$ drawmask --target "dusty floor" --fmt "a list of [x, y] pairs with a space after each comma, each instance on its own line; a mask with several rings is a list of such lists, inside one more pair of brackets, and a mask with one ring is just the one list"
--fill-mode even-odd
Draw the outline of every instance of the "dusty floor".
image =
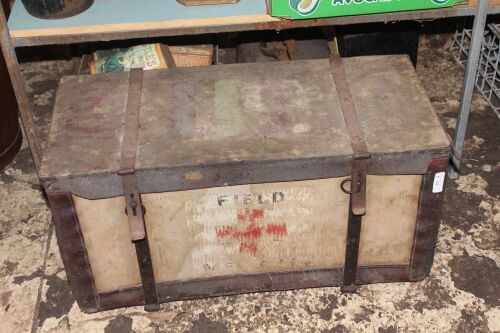
[[[329, 288], [245, 295], [163, 304], [160, 313], [147, 314], [139, 307], [86, 315], [79, 310], [71, 294], [57, 249], [49, 210], [34, 173], [29, 151], [25, 146], [15, 161], [0, 174], [0, 332], [201, 332], [452, 332], [500, 332], [500, 250], [500, 183], [499, 179], [500, 159], [500, 122], [479, 95], [475, 95], [466, 146], [463, 176], [458, 180], [450, 180], [445, 215], [442, 225], [434, 266], [430, 277], [421, 283], [363, 286], [357, 295], [342, 295], [338, 288]], [[444, 126], [451, 133], [454, 126], [463, 73], [456, 66], [444, 46], [448, 36], [434, 35], [422, 38], [418, 73]], [[39, 116], [37, 122], [43, 130], [48, 120], [56, 86], [56, 77], [70, 70], [70, 64], [63, 62], [50, 62], [39, 64], [24, 64], [23, 70]]]

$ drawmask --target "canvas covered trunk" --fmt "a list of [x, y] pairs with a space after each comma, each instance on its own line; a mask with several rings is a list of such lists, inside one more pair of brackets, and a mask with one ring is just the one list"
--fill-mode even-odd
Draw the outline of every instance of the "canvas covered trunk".
[[353, 287], [358, 284], [421, 280], [430, 272], [439, 225], [450, 144], [407, 56], [378, 57], [245, 64], [66, 77], [60, 81], [49, 139], [40, 172], [55, 221], [59, 247], [74, 294], [81, 308], [88, 312], [142, 304], [151, 306], [160, 302], [248, 292], [329, 286]]

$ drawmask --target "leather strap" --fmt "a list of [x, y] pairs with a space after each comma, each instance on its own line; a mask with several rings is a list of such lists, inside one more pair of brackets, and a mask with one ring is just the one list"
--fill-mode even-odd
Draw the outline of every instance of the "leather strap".
[[135, 242], [136, 253], [138, 262], [142, 285], [144, 296], [145, 306], [145, 310], [149, 312], [156, 311], [160, 310], [159, 301], [154, 274], [149, 245], [147, 237], [141, 241]]
[[145, 212], [138, 189], [135, 171], [135, 167], [138, 143], [139, 129], [139, 119], [141, 106], [143, 73], [143, 69], [131, 69], [129, 76], [129, 84], [124, 127], [124, 133], [122, 147], [119, 176], [121, 176], [126, 207], [125, 210], [128, 216], [131, 241], [135, 244], [138, 263], [140, 272], [144, 295], [146, 311], [155, 311], [159, 310], [159, 304], [151, 257], [144, 218]]
[[165, 45], [162, 49], [163, 55], [164, 53], [166, 63], [168, 68], [173, 68], [177, 67], [175, 60], [169, 46], [167, 45]]
[[121, 154], [120, 169], [118, 173], [121, 177], [123, 186], [126, 206], [126, 212], [128, 216], [131, 239], [133, 241], [143, 240], [146, 236], [144, 224], [142, 205], [139, 193], [137, 187], [137, 183], [135, 173], [135, 168], [139, 129], [139, 120], [141, 104], [141, 96], [143, 73], [143, 69], [131, 69], [129, 76], [129, 84], [124, 127], [124, 131]]
[[367, 167], [370, 156], [364, 137], [363, 131], [359, 122], [343, 63], [342, 59], [337, 55], [331, 55], [330, 60], [332, 67], [333, 75], [344, 119], [350, 138], [351, 146], [353, 150], [352, 177], [349, 180], [351, 184], [351, 190], [342, 189], [350, 195], [349, 215], [346, 245], [346, 251], [344, 269], [343, 292], [356, 292], [356, 286], [355, 288], [359, 251], [362, 216], [366, 214], [366, 187]]
[[123, 142], [121, 154], [120, 167], [120, 172], [131, 173], [135, 172], [135, 168], [138, 138], [139, 132], [139, 120], [142, 97], [142, 92], [143, 70], [133, 68], [129, 74], [129, 83], [125, 117]]
[[331, 55], [330, 59], [337, 91], [340, 99], [340, 103], [347, 129], [349, 133], [351, 144], [355, 154], [360, 154], [369, 155], [367, 146], [364, 137], [364, 133], [361, 127], [352, 98], [351, 92], [344, 67], [342, 58], [337, 55]]

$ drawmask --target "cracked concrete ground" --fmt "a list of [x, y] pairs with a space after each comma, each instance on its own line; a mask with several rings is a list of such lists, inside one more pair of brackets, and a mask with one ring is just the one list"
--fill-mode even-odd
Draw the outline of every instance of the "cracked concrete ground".
[[[465, 150], [463, 176], [457, 180], [449, 180], [444, 218], [441, 228], [435, 261], [430, 277], [419, 283], [404, 283], [363, 286], [356, 295], [342, 295], [338, 288], [328, 288], [242, 295], [163, 304], [159, 313], [145, 313], [141, 307], [122, 309], [89, 315], [82, 313], [73, 299], [57, 248], [49, 210], [37, 182], [28, 148], [24, 145], [16, 160], [0, 173], [0, 332], [7, 332], [221, 332], [462, 332], [500, 332], [500, 251], [500, 189], [499, 174], [500, 140], [499, 121], [479, 94], [475, 94]], [[451, 135], [455, 125], [463, 74], [444, 47], [450, 35], [430, 35], [422, 37], [419, 58], [418, 74], [445, 128]], [[58, 76], [71, 71], [71, 63], [63, 61], [38, 63], [26, 63], [22, 67], [36, 110], [36, 122], [42, 133], [46, 132]]]

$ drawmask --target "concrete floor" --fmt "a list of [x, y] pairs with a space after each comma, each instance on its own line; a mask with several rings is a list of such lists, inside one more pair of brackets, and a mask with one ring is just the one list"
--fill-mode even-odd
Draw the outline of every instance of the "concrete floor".
[[[500, 250], [500, 187], [499, 174], [500, 140], [499, 121], [480, 96], [475, 94], [466, 146], [463, 175], [459, 180], [449, 180], [445, 216], [442, 224], [435, 262], [430, 277], [423, 282], [363, 286], [356, 295], [342, 295], [338, 287], [234, 296], [163, 304], [159, 313], [144, 313], [141, 307], [124, 309], [88, 315], [81, 312], [73, 299], [58, 252], [49, 211], [44, 197], [38, 185], [28, 148], [24, 147], [14, 162], [0, 173], [0, 332], [265, 332], [500, 332]], [[421, 38], [418, 73], [445, 128], [451, 133], [454, 127], [463, 74], [455, 64], [446, 48], [447, 35], [432, 35]], [[23, 69], [37, 112], [37, 121], [42, 133], [46, 131], [58, 76], [70, 71], [70, 62], [24, 63]]]

